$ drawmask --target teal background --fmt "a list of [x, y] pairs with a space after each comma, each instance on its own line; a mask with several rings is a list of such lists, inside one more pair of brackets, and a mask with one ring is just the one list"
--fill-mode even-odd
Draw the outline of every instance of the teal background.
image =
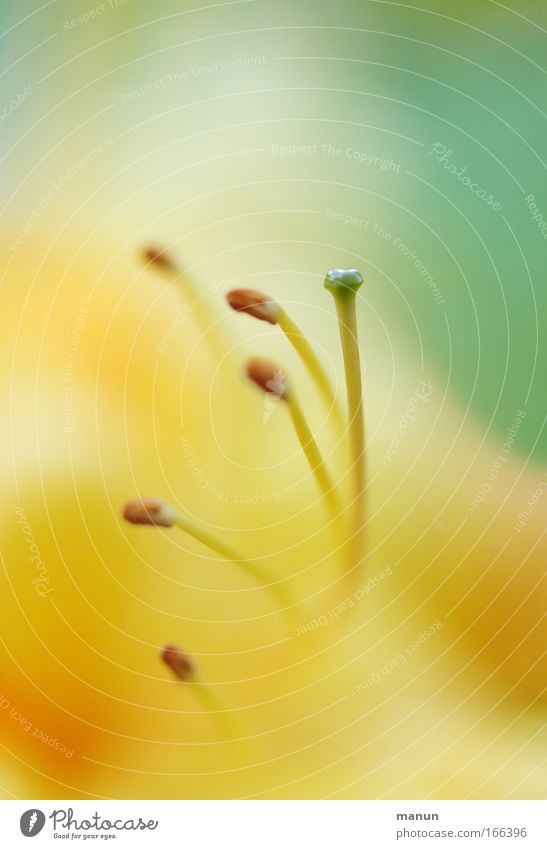
[[[367, 279], [362, 316], [364, 333], [383, 339], [387, 356], [417, 362], [482, 431], [502, 442], [515, 415], [523, 408], [527, 414], [514, 449], [539, 461], [547, 456], [547, 445], [541, 435], [545, 408], [545, 342], [539, 337], [545, 314], [545, 241], [523, 199], [531, 192], [547, 219], [544, 130], [547, 7], [541, 1], [505, 5], [489, 0], [467, 3], [328, 2], [142, 3], [131, 0], [122, 5], [54, 2], [37, 9], [33, 3], [1, 6], [3, 69], [0, 85], [2, 105], [30, 82], [33, 94], [3, 125], [3, 227], [13, 238], [52, 181], [107, 137], [115, 142], [51, 201], [33, 234], [59, 220], [67, 246], [98, 226], [97, 235], [83, 251], [126, 252], [132, 275], [134, 246], [150, 236], [177, 247], [203, 283], [228, 278], [266, 286], [285, 298], [329, 308], [319, 285], [324, 272], [331, 265], [359, 265]], [[452, 151], [451, 160], [498, 200], [503, 210], [493, 211], [428, 154], [436, 141]], [[434, 277], [444, 303], [438, 304], [417, 269], [391, 244], [397, 236]], [[330, 145], [343, 149], [342, 156], [307, 153], [292, 156], [272, 153], [272, 145]], [[397, 163], [397, 173], [359, 163], [344, 155], [347, 147]], [[329, 208], [385, 228], [391, 238], [326, 217]], [[181, 71], [190, 77], [127, 101], [130, 92]], [[86, 23], [64, 26], [93, 7], [101, 11]]]

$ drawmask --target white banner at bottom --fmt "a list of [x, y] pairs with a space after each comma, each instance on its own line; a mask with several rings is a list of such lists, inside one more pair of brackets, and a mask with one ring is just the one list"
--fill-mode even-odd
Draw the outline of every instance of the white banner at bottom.
[[448, 849], [452, 847], [514, 849], [543, 849], [547, 846], [547, 804], [541, 801], [189, 801], [7, 801], [0, 801], [0, 845], [10, 847], [29, 846], [29, 839], [36, 838], [36, 849], [42, 846], [90, 845], [101, 846], [107, 842], [112, 847], [146, 846], [163, 848], [189, 846], [203, 849], [296, 849], [303, 846], [324, 849], [344, 847], [370, 849], [413, 848]]

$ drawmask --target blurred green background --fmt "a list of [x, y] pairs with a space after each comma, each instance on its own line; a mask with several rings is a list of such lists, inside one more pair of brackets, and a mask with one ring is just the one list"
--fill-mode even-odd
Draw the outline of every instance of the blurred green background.
[[[503, 438], [519, 408], [527, 413], [516, 448], [544, 459], [547, 447], [538, 437], [544, 419], [545, 351], [538, 339], [538, 322], [545, 313], [545, 237], [524, 200], [530, 193], [547, 218], [547, 192], [544, 161], [545, 31], [547, 8], [539, 1], [504, 5], [486, 0], [458, 4], [373, 2], [268, 2], [260, 0], [215, 4], [162, 0], [153, 4], [114, 0], [95, 5], [84, 2], [2, 5], [3, 55], [0, 100], [6, 106], [28, 86], [32, 91], [3, 122], [3, 226], [13, 244], [37, 209], [26, 246], [57, 219], [56, 238], [68, 244], [87, 230], [91, 235], [82, 252], [122, 252], [150, 236], [178, 247], [186, 265], [207, 283], [231, 278], [266, 287], [304, 304], [324, 297], [316, 291], [324, 270], [331, 265], [359, 265], [368, 279], [363, 295], [372, 326], [403, 356], [425, 362], [436, 379], [483, 428]], [[489, 206], [444, 165], [460, 169], [501, 208]], [[40, 209], [40, 198], [72, 168], [76, 170]], [[451, 151], [442, 163], [431, 150]]]

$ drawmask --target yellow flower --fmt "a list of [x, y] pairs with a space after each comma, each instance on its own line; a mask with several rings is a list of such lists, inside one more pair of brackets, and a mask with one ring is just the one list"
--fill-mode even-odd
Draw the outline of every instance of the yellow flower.
[[[382, 346], [373, 333], [362, 332], [368, 467], [363, 566], [348, 578], [347, 526], [352, 522], [355, 488], [345, 442], [302, 363], [274, 324], [245, 321], [228, 309], [220, 292], [167, 267], [167, 289], [146, 270], [131, 288], [128, 257], [117, 258], [107, 270], [78, 266], [78, 289], [56, 295], [55, 252], [41, 290], [33, 294], [24, 325], [12, 327], [15, 361], [3, 376], [12, 401], [12, 418], [3, 422], [2, 669], [0, 716], [4, 752], [1, 782], [6, 794], [39, 798], [304, 798], [541, 797], [537, 736], [542, 726], [540, 509], [521, 512], [538, 486], [536, 472], [521, 469], [509, 450], [497, 485], [481, 498], [492, 464], [492, 447], [412, 362], [398, 367], [394, 389], [387, 385]], [[248, 357], [258, 355], [278, 361], [308, 423], [345, 513], [334, 515], [299, 443], [287, 405], [253, 390], [243, 373]], [[127, 499], [153, 494], [171, 505], [190, 531], [204, 528], [226, 547], [214, 550], [176, 527], [134, 528], [124, 523], [120, 511]], [[324, 361], [311, 309], [320, 302], [331, 334], [337, 331], [332, 305], [320, 279], [299, 323]], [[247, 557], [288, 593], [290, 618], [273, 589], [245, 567]], [[366, 296], [357, 295], [361, 331], [367, 330]], [[231, 563], [227, 549], [244, 552]]]

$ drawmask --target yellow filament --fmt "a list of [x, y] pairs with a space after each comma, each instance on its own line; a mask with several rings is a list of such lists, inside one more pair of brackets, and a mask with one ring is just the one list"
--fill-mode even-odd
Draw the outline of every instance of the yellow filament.
[[363, 531], [365, 517], [365, 483], [366, 479], [364, 419], [361, 373], [356, 318], [355, 293], [343, 292], [335, 297], [344, 363], [348, 406], [349, 424], [350, 457], [353, 483], [353, 518], [350, 545], [353, 566], [357, 567], [362, 559]]
[[173, 519], [173, 523], [179, 528], [198, 541], [228, 560], [235, 562], [257, 580], [269, 588], [277, 597], [284, 609], [290, 612], [293, 603], [285, 589], [279, 582], [275, 582], [264, 568], [246, 557], [234, 547], [224, 541], [222, 537], [190, 518], [177, 513]]
[[215, 690], [198, 672], [194, 671], [189, 677], [187, 683], [193, 686], [194, 691], [208, 713], [213, 714], [222, 731], [224, 737], [231, 739], [235, 739], [244, 736], [244, 732], [236, 712], [229, 709]]
[[277, 323], [301, 359], [315, 383], [326, 405], [331, 409], [337, 425], [342, 429], [344, 424], [342, 412], [339, 405], [336, 401], [333, 389], [323, 367], [308, 340], [298, 326], [283, 308], [277, 304]]
[[340, 504], [332, 481], [320, 451], [300, 406], [290, 391], [286, 399], [297, 436], [314, 475], [326, 501], [334, 517], [338, 518], [341, 511]]

